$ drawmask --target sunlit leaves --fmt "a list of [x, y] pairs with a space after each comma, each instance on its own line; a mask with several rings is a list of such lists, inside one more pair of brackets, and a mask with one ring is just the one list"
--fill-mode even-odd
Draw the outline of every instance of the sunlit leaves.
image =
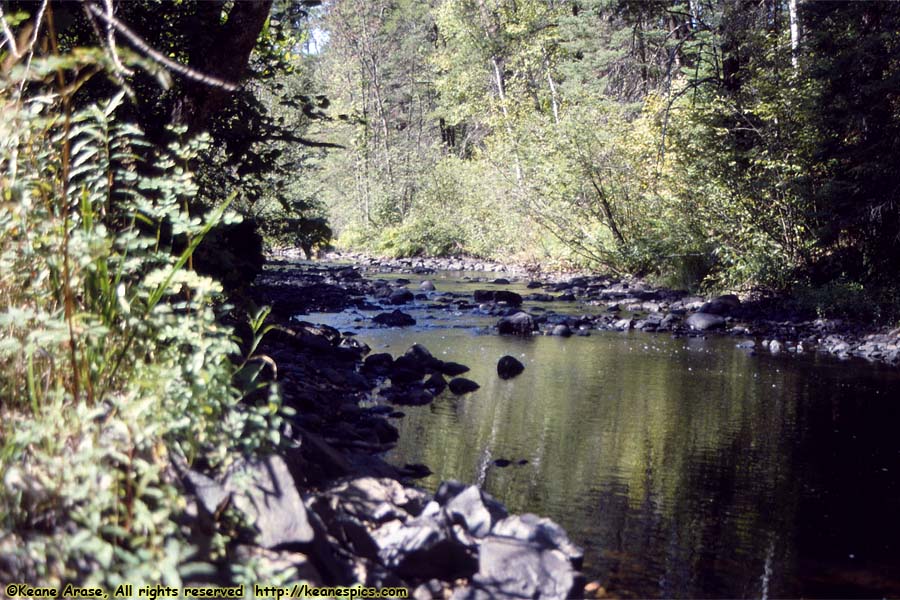
[[[0, 144], [4, 189], [0, 221], [0, 392], [3, 396], [1, 470], [13, 473], [0, 491], [0, 508], [5, 528], [17, 536], [2, 552], [18, 556], [22, 580], [116, 584], [123, 581], [180, 584], [178, 566], [192, 552], [174, 517], [184, 506], [171, 475], [171, 459], [191, 462], [202, 455], [210, 466], [222, 465], [233, 452], [255, 452], [278, 441], [278, 395], [243, 405], [230, 358], [240, 352], [230, 329], [219, 323], [216, 312], [222, 285], [185, 267], [191, 251], [216, 222], [234, 219], [223, 202], [211, 213], [190, 214], [184, 209], [198, 188], [186, 166], [208, 142], [176, 132], [173, 146], [151, 151], [140, 130], [119, 120], [120, 95], [64, 117], [58, 98], [43, 96], [10, 105], [0, 116], [0, 131], [8, 132]], [[66, 319], [64, 285], [72, 288], [72, 314]], [[81, 386], [71, 385], [76, 374]]]

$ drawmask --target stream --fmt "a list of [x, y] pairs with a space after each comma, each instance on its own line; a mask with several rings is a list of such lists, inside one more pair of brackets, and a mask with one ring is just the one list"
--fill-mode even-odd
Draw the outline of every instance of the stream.
[[[494, 285], [464, 280], [480, 275], [492, 280], [493, 274], [443, 272], [427, 275], [404, 275], [413, 291], [424, 278], [437, 285], [428, 300], [400, 307], [419, 321], [414, 328], [380, 328], [370, 322], [377, 310], [311, 314], [301, 318], [353, 332], [374, 351], [399, 355], [418, 342], [439, 359], [469, 365], [467, 377], [482, 385], [475, 393], [457, 397], [446, 391], [426, 407], [398, 407], [406, 416], [395, 420], [401, 439], [386, 458], [394, 464], [425, 463], [434, 473], [418, 482], [432, 492], [442, 479], [477, 484], [516, 512], [533, 512], [557, 520], [585, 550], [584, 572], [617, 597], [879, 597], [900, 595], [900, 393], [900, 369], [812, 354], [775, 356], [737, 348], [738, 337], [685, 337], [637, 332], [591, 332], [590, 337], [500, 336], [490, 329], [498, 319], [470, 310], [453, 312], [433, 303], [442, 292], [471, 293], [475, 289], [506, 289], [525, 294], [524, 284]], [[505, 382], [496, 375], [496, 361], [506, 353], [526, 364], [523, 374]], [[580, 315], [600, 308], [556, 302], [551, 310]], [[548, 310], [551, 306], [527, 301], [523, 310]]]

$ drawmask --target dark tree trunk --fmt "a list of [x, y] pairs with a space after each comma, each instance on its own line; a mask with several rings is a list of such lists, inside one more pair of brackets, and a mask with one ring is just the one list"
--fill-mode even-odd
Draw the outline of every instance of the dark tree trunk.
[[[193, 46], [190, 61], [192, 67], [204, 74], [237, 85], [246, 74], [250, 56], [260, 33], [269, 15], [273, 0], [244, 0], [234, 3], [225, 23], [219, 23], [219, 17], [223, 2], [201, 3], [202, 13], [197, 16], [204, 18], [206, 30], [200, 35], [209, 42]], [[196, 82], [187, 82], [181, 99], [176, 103], [173, 113], [173, 121], [185, 124], [192, 131], [205, 127], [211, 115], [221, 108], [231, 92], [222, 87]]]

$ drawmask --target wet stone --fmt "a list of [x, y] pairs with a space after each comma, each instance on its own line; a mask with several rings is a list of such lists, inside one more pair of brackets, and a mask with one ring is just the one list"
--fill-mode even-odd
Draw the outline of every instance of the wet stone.
[[473, 392], [480, 388], [479, 384], [471, 380], [460, 377], [452, 379], [449, 383], [449, 388], [452, 393], [456, 395], [461, 395]]
[[500, 358], [497, 365], [497, 370], [498, 376], [502, 379], [509, 379], [518, 375], [524, 371], [524, 364], [514, 357], [509, 355], [506, 355]]

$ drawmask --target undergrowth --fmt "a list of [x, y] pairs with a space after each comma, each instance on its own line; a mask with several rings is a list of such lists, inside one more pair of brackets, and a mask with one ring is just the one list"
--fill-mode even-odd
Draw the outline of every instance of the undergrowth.
[[[220, 284], [190, 269], [191, 254], [214, 224], [234, 220], [226, 198], [210, 214], [189, 214], [187, 206], [197, 190], [188, 165], [207, 140], [184, 138], [184, 131], [174, 131], [177, 142], [164, 149], [152, 148], [140, 130], [118, 117], [126, 92], [80, 109], [73, 108], [76, 86], [54, 86], [46, 81], [65, 81], [106, 68], [102, 51], [34, 59], [26, 68], [16, 66], [0, 85], [0, 442], [0, 580], [58, 585], [68, 582], [113, 586], [123, 582], [179, 585], [185, 576], [224, 556], [199, 556], [177, 519], [187, 505], [173, 467], [177, 463], [213, 470], [226, 467], [235, 457], [263, 452], [277, 443], [283, 413], [277, 388], [258, 390], [259, 356], [241, 359], [237, 338], [217, 317], [227, 309]], [[255, 332], [262, 335], [264, 312], [252, 321]], [[228, 551], [224, 538], [219, 553]]]

